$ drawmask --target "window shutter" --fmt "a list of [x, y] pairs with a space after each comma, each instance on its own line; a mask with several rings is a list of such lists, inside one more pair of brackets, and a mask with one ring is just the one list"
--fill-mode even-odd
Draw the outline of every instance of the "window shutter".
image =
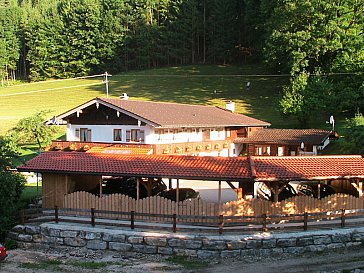
[[140, 130], [140, 134], [139, 138], [141, 142], [144, 142], [144, 130]]
[[128, 130], [126, 132], [126, 142], [130, 142], [131, 140], [131, 132], [132, 131]]

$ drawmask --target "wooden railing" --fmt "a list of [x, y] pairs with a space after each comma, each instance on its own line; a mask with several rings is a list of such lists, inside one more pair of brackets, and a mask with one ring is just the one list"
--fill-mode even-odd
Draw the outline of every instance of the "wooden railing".
[[364, 209], [349, 210], [329, 211], [316, 213], [282, 214], [264, 214], [253, 216], [227, 216], [221, 215], [217, 216], [187, 215], [147, 213], [143, 213], [132, 211], [126, 212], [90, 209], [61, 208], [56, 207], [48, 209], [29, 209], [20, 211], [20, 222], [23, 224], [29, 222], [56, 222], [54, 223], [68, 222], [84, 224], [89, 224], [93, 226], [102, 225], [120, 227], [147, 229], [166, 229], [175, 232], [178, 230], [184, 230], [214, 232], [221, 234], [224, 232], [237, 232], [264, 231], [280, 229], [294, 229], [299, 230], [316, 229], [324, 227], [342, 227], [360, 225], [364, 223]]

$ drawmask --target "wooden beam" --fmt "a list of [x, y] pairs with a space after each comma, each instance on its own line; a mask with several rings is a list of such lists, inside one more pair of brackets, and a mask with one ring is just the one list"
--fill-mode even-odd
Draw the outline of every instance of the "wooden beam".
[[222, 207], [221, 192], [221, 181], [219, 181], [218, 188], [218, 201], [219, 215], [221, 214]]
[[137, 182], [137, 186], [135, 187], [137, 187], [136, 192], [137, 190], [137, 200], [141, 199], [140, 198], [140, 193], [139, 189], [140, 183], [140, 178], [138, 177], [136, 178]]
[[237, 189], [230, 181], [226, 181], [227, 184], [235, 191], [237, 191]]
[[100, 199], [103, 195], [102, 188], [102, 176], [99, 183], [99, 193]]
[[278, 202], [279, 200], [278, 198], [280, 193], [289, 182], [290, 181], [273, 181], [275, 182], [270, 181], [267, 181], [263, 182], [271, 191], [274, 195], [274, 202]]
[[178, 216], [179, 212], [179, 179], [177, 179], [176, 195], [176, 213]]

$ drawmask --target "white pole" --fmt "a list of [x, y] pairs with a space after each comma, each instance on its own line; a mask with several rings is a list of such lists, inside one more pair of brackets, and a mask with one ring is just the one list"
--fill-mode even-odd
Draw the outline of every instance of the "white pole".
[[108, 98], [109, 95], [108, 80], [108, 72], [105, 72], [105, 78], [106, 90], [106, 94]]

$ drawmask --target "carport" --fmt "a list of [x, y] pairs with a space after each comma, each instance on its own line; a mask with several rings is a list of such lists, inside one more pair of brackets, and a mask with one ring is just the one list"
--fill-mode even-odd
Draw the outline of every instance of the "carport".
[[[41, 173], [43, 177], [43, 207], [47, 207], [62, 206], [63, 195], [78, 191], [84, 191], [92, 188], [101, 183], [102, 176], [129, 177], [137, 177], [137, 184], [144, 178], [151, 182], [156, 178], [177, 179], [177, 203], [179, 199], [179, 179], [218, 181], [217, 189], [218, 197], [218, 202], [221, 207], [221, 182], [224, 181], [231, 184], [231, 182], [239, 182], [239, 189], [235, 190], [241, 193], [244, 186], [251, 188], [254, 182], [250, 171], [249, 159], [245, 157], [212, 157], [153, 155], [131, 155], [104, 153], [57, 152], [45, 152], [22, 165], [17, 169], [23, 172], [30, 171]], [[139, 193], [137, 190], [137, 199], [139, 199]], [[136, 188], [139, 189], [139, 183]]]
[[274, 201], [278, 201], [278, 195], [290, 181], [329, 181], [335, 179], [348, 179], [358, 190], [361, 197], [363, 192], [364, 166], [364, 159], [360, 156], [316, 156], [294, 157], [266, 157], [262, 156], [242, 157], [230, 157], [151, 155], [129, 155], [113, 153], [50, 152], [45, 152], [17, 168], [21, 172], [31, 171], [43, 174], [43, 207], [62, 206], [63, 196], [76, 191], [84, 191], [101, 183], [101, 176], [136, 177], [139, 184], [142, 177], [151, 181], [156, 178], [177, 179], [177, 203], [178, 199], [179, 179], [217, 181], [218, 204], [221, 208], [221, 182], [225, 181], [232, 186], [231, 182], [239, 182], [239, 186], [236, 190], [241, 197], [254, 186], [254, 182], [264, 182], [276, 196]]
[[364, 159], [358, 155], [345, 155], [341, 156], [321, 156], [299, 157], [274, 157], [254, 156], [250, 158], [251, 172], [255, 182], [263, 182], [274, 194], [274, 201], [278, 203], [278, 195], [289, 182], [296, 181], [320, 181], [326, 184], [330, 183], [330, 181], [348, 181], [359, 191], [359, 196], [363, 196], [364, 163]]

